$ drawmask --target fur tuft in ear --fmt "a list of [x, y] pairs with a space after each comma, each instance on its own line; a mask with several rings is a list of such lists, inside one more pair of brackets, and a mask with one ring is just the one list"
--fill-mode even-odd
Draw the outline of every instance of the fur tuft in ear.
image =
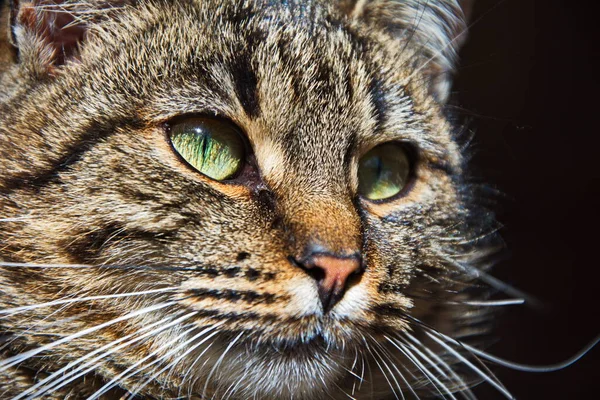
[[123, 1], [114, 2], [93, 0], [85, 2], [71, 0], [64, 1], [42, 0], [11, 0], [11, 11], [10, 15], [12, 44], [17, 49], [19, 62], [28, 72], [38, 78], [47, 75], [53, 75], [58, 67], [76, 58], [87, 31], [89, 24], [102, 15], [102, 11], [106, 11], [124, 3]]
[[372, 27], [386, 31], [401, 40], [410, 41], [426, 58], [421, 65], [415, 65], [417, 69], [426, 73], [430, 76], [432, 82], [431, 89], [432, 93], [439, 102], [443, 103], [447, 101], [449, 94], [458, 51], [466, 36], [467, 27], [466, 22], [473, 0], [357, 0], [340, 0], [339, 4], [344, 13], [351, 18], [362, 22]]

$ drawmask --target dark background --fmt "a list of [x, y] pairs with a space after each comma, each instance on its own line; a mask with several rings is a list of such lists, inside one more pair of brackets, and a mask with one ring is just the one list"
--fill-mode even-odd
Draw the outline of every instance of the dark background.
[[[471, 121], [470, 125], [475, 131], [473, 170], [479, 177], [505, 194], [497, 197], [498, 220], [504, 224], [503, 233], [509, 256], [494, 269], [495, 276], [541, 300], [546, 308], [541, 311], [525, 306], [513, 306], [500, 317], [496, 330], [497, 341], [489, 351], [507, 359], [530, 364], [548, 364], [567, 359], [600, 333], [600, 280], [599, 243], [600, 217], [597, 209], [600, 205], [599, 103], [596, 95], [600, 92], [598, 46], [595, 41], [600, 25], [597, 14], [580, 2], [565, 0], [476, 0], [470, 36], [461, 53], [462, 59], [453, 94], [454, 113]], [[576, 364], [562, 371], [542, 374], [512, 371], [502, 366], [493, 370], [518, 399], [585, 399], [600, 398], [600, 345]], [[503, 398], [488, 385], [482, 385], [475, 393], [485, 399]]]

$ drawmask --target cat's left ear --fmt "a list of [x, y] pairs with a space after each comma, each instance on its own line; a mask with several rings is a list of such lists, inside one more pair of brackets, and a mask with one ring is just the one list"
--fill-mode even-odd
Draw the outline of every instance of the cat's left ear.
[[456, 64], [458, 51], [466, 38], [467, 23], [474, 0], [374, 0], [370, 1], [358, 0], [338, 0], [339, 6], [348, 17], [389, 33], [403, 41], [408, 41], [425, 57], [412, 67], [429, 77], [431, 94], [441, 103], [445, 103], [449, 97], [452, 80]]
[[19, 62], [24, 69], [36, 78], [54, 74], [57, 69], [68, 61], [76, 58], [81, 46], [85, 39], [86, 33], [94, 15], [102, 15], [98, 11], [107, 7], [114, 7], [116, 2], [93, 0], [85, 2], [78, 1], [40, 0], [10, 0], [10, 29], [12, 45], [16, 48]]

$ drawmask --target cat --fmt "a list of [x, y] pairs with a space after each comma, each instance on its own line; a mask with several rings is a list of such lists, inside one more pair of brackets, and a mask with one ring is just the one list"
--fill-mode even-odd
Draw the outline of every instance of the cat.
[[475, 398], [470, 387], [484, 380], [508, 398], [510, 393], [479, 360], [479, 338], [490, 330], [493, 306], [515, 302], [493, 300], [494, 281], [485, 273], [501, 243], [492, 211], [478, 204], [478, 187], [470, 184], [461, 127], [446, 111], [458, 51], [464, 39], [471, 2], [399, 0], [191, 0], [89, 1], [15, 0], [3, 5], [2, 18], [7, 34], [0, 38], [0, 266], [1, 398], [122, 399], [310, 399]]

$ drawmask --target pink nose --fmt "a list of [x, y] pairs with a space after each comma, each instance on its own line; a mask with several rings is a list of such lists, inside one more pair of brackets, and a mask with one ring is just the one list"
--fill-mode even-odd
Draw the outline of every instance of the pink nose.
[[319, 296], [324, 312], [331, 310], [336, 303], [340, 301], [347, 287], [348, 279], [354, 274], [358, 274], [362, 272], [360, 257], [356, 255], [345, 257], [340, 257], [326, 254], [318, 253], [305, 260], [301, 266], [317, 281]]

